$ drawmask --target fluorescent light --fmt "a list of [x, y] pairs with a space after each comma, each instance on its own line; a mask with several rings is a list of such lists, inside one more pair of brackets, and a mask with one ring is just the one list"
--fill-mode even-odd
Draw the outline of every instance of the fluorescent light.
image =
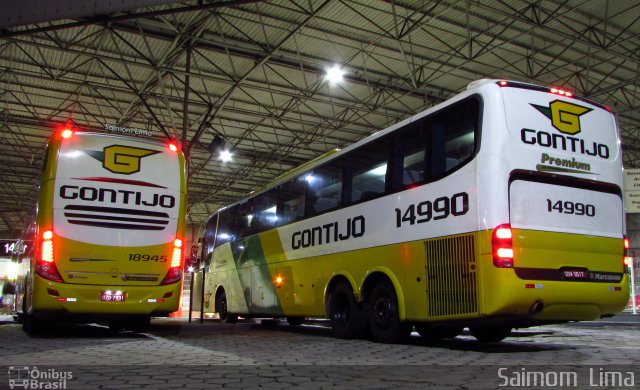
[[340, 66], [336, 64], [331, 67], [326, 69], [326, 73], [325, 77], [329, 82], [333, 84], [341, 82], [343, 80], [345, 72]]
[[219, 159], [223, 162], [227, 162], [231, 161], [233, 154], [228, 150], [221, 150], [219, 154]]

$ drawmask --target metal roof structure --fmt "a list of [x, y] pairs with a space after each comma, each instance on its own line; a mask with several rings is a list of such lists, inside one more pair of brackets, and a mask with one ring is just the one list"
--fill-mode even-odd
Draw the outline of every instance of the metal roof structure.
[[[155, 138], [180, 138], [189, 154], [189, 224], [201, 225], [215, 209], [238, 198], [328, 150], [343, 147], [440, 102], [463, 90], [469, 82], [482, 78], [502, 78], [560, 87], [615, 108], [622, 131], [625, 167], [640, 167], [640, 2], [633, 0], [445, 0], [423, 1], [399, 0], [321, 0], [221, 1], [217, 0], [112, 2], [127, 5], [118, 9], [84, 9], [88, 2], [65, 0], [53, 2], [23, 0], [0, 19], [0, 233], [4, 237], [15, 236], [35, 204], [44, 146], [53, 129], [70, 119], [77, 127], [106, 132], [106, 125], [152, 131]], [[208, 150], [215, 136], [222, 138], [234, 153], [234, 160], [225, 164]], [[325, 80], [325, 70], [337, 63], [347, 72], [344, 81], [335, 85]]]

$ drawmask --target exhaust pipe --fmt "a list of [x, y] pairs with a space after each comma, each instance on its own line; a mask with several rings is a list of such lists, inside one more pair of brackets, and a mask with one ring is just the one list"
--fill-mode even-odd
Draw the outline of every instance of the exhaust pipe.
[[532, 314], [540, 313], [544, 308], [544, 306], [543, 302], [538, 300], [533, 303], [529, 311]]

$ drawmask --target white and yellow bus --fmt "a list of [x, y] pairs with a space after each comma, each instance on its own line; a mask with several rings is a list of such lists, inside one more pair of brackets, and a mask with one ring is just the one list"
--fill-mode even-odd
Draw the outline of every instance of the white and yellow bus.
[[515, 82], [482, 80], [471, 83], [465, 92], [340, 151], [318, 159], [214, 214], [208, 223], [205, 237], [207, 264], [205, 303], [208, 312], [217, 312], [223, 321], [233, 322], [239, 317], [286, 317], [292, 325], [301, 323], [305, 317], [328, 317], [336, 336], [348, 338], [370, 335], [377, 341], [394, 342], [407, 338], [413, 328], [426, 338], [456, 337], [466, 326], [479, 341], [500, 341], [509, 335], [512, 328], [606, 317], [623, 309], [628, 299], [628, 282], [624, 269], [624, 213], [621, 192], [623, 176], [619, 133], [614, 115], [604, 106], [573, 96], [570, 92]]
[[184, 155], [177, 144], [129, 137], [64, 129], [53, 134], [48, 143], [40, 186], [36, 220], [27, 233], [35, 243], [34, 251], [25, 251], [19, 262], [27, 264], [21, 283], [19, 314], [26, 332], [33, 332], [48, 320], [105, 321], [115, 330], [126, 328], [141, 331], [147, 327], [151, 316], [165, 316], [178, 309], [181, 296], [183, 269], [186, 187]]

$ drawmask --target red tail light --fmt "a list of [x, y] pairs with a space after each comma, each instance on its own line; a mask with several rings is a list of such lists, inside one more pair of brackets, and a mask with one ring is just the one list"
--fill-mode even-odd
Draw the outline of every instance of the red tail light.
[[572, 92], [557, 88], [551, 88], [550, 91], [551, 93], [560, 95], [568, 97], [572, 97], [573, 95], [573, 93]]
[[630, 241], [629, 240], [627, 236], [625, 236], [627, 235], [623, 236], [623, 244], [624, 248], [623, 253], [623, 271], [627, 273], [629, 267], [631, 266], [633, 262], [633, 258], [629, 256]]
[[492, 235], [492, 249], [494, 266], [500, 268], [513, 268], [513, 264], [514, 254], [512, 240], [512, 231], [509, 224], [504, 224], [495, 228]]
[[46, 279], [58, 282], [64, 282], [55, 264], [54, 251], [54, 236], [52, 230], [45, 230], [40, 237], [39, 248], [36, 264], [36, 273]]
[[162, 282], [161, 285], [165, 285], [175, 283], [181, 280], [183, 271], [182, 269], [183, 249], [183, 243], [181, 239], [176, 238], [173, 243], [174, 244], [171, 259], [170, 268]]

